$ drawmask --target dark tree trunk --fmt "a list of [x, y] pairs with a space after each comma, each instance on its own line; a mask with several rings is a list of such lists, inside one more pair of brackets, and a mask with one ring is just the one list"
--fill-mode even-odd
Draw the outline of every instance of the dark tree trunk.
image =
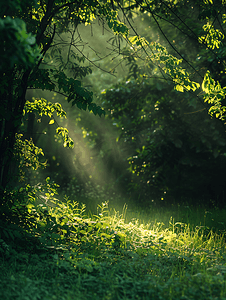
[[[6, 89], [2, 95], [2, 99], [1, 100], [3, 105], [1, 106], [3, 109], [2, 115], [0, 123], [0, 187], [1, 193], [5, 190], [7, 186], [10, 182], [14, 175], [10, 172], [13, 160], [14, 153], [14, 149], [16, 134], [20, 126], [23, 115], [23, 111], [26, 100], [25, 98], [27, 87], [28, 78], [30, 73], [30, 70], [25, 71], [22, 76], [21, 83], [16, 90], [12, 90], [14, 78], [13, 77], [15, 73], [14, 70], [11, 70], [11, 76], [5, 73], [4, 75], [11, 79], [8, 83], [7, 90]], [[0, 200], [1, 202], [2, 196]]]

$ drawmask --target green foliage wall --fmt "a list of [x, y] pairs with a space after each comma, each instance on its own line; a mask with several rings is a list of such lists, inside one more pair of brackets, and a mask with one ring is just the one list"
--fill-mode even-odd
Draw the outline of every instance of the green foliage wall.
[[112, 111], [106, 116], [116, 123], [118, 130], [118, 142], [121, 148], [128, 148], [131, 155], [127, 158], [129, 165], [129, 171], [133, 173], [133, 177], [127, 186], [143, 204], [147, 204], [154, 200], [166, 205], [174, 201], [186, 201], [210, 204], [211, 200], [217, 205], [224, 205], [225, 182], [224, 173], [226, 161], [226, 148], [225, 133], [219, 122], [211, 118], [195, 98], [191, 100], [187, 97], [182, 98], [180, 93], [173, 91], [173, 86], [161, 82], [145, 80], [141, 83], [131, 80], [106, 91], [103, 95], [106, 111]]
[[[2, 41], [4, 46], [1, 50], [2, 63], [0, 71], [3, 78], [0, 87], [1, 91], [0, 148], [0, 180], [3, 191], [11, 178], [10, 167], [13, 157], [19, 157], [15, 147], [16, 137], [20, 137], [17, 150], [22, 149], [21, 145], [28, 147], [31, 160], [33, 153], [42, 155], [42, 150], [35, 147], [26, 135], [26, 117], [31, 120], [34, 113], [45, 120], [42, 132], [49, 125], [57, 124], [57, 117], [65, 117], [66, 113], [59, 104], [40, 97], [32, 98], [27, 101], [28, 90], [47, 90], [61, 95], [73, 106], [100, 116], [104, 114], [103, 105], [107, 113], [107, 119], [99, 126], [112, 128], [110, 135], [113, 141], [110, 145], [111, 149], [102, 141], [107, 138], [97, 126], [93, 126], [90, 118], [86, 127], [82, 126], [78, 131], [72, 130], [73, 134], [91, 135], [86, 140], [86, 146], [96, 151], [98, 159], [93, 165], [93, 172], [104, 162], [109, 173], [113, 174], [114, 181], [128, 188], [131, 194], [148, 202], [152, 196], [158, 199], [171, 199], [188, 197], [213, 200], [216, 204], [223, 205], [224, 183], [223, 169], [225, 165], [225, 60], [225, 3], [209, 1], [175, 1], [168, 3], [156, 1], [80, 1], [47, 1], [12, 1], [12, 5], [2, 7], [0, 27]], [[92, 73], [90, 66], [84, 64], [84, 54], [76, 43], [75, 32], [80, 24], [89, 25], [96, 20], [113, 31], [112, 46], [112, 53], [124, 61], [125, 69], [125, 77], [122, 83], [107, 90], [94, 104], [92, 91], [83, 86], [84, 78]], [[73, 142], [67, 128], [58, 125], [53, 134], [62, 138], [64, 146], [74, 146]], [[32, 164], [20, 150], [21, 154], [21, 161], [36, 168], [35, 158]], [[76, 173], [80, 175], [85, 173], [77, 159]], [[61, 152], [57, 150], [52, 157], [61, 157]], [[14, 50], [9, 46], [11, 42], [19, 47]], [[50, 172], [54, 169], [54, 159], [51, 160]], [[149, 34], [150, 27], [155, 30], [155, 34]], [[97, 83], [95, 91], [103, 85]], [[67, 35], [71, 37], [66, 41], [62, 41]], [[89, 178], [86, 172], [83, 178]], [[115, 128], [119, 131], [117, 138]], [[98, 80], [90, 80], [91, 84]], [[78, 138], [78, 144], [83, 140]]]

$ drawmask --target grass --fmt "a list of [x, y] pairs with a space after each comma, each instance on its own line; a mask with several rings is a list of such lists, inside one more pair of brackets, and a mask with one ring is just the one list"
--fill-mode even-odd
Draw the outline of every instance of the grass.
[[[0, 263], [0, 299], [9, 300], [84, 300], [88, 299], [97, 300], [139, 299], [168, 300], [184, 300], [188, 299], [209, 300], [226, 299], [226, 240], [223, 231], [223, 211], [215, 210], [209, 211], [197, 209], [179, 207], [166, 210], [153, 208], [146, 211], [122, 209], [120, 213], [108, 207], [107, 202], [100, 205], [96, 214], [86, 214], [84, 206], [80, 206], [77, 202], [73, 204], [69, 202], [49, 209], [50, 221], [42, 223], [42, 233], [36, 237], [40, 242], [39, 246], [35, 248], [30, 245], [24, 248], [19, 248], [2, 239], [0, 241], [1, 258]], [[215, 229], [211, 230], [212, 221]]]
[[126, 221], [130, 221], [134, 218], [139, 219], [141, 223], [145, 224], [149, 223], [153, 224], [157, 221], [164, 223], [167, 227], [170, 220], [176, 222], [181, 222], [189, 225], [194, 229], [198, 226], [202, 226], [206, 228], [206, 230], [211, 230], [215, 232], [225, 232], [226, 224], [226, 210], [217, 208], [207, 209], [204, 207], [195, 207], [187, 205], [183, 206], [178, 205], [165, 208], [157, 207], [159, 208], [151, 207], [147, 210], [142, 210], [138, 208], [131, 210], [127, 210]]

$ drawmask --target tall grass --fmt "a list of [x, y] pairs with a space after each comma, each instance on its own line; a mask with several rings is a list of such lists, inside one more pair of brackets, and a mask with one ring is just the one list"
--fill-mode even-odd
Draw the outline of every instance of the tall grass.
[[[153, 208], [145, 211], [139, 210], [131, 210], [124, 206], [120, 211], [109, 208], [106, 202], [98, 206], [97, 211], [87, 214], [84, 206], [80, 206], [78, 202], [72, 203], [66, 201], [48, 209], [54, 223], [38, 237], [44, 247], [36, 251], [29, 248], [19, 252], [0, 239], [0, 249], [2, 254], [0, 280], [0, 299], [8, 300], [19, 299], [24, 300], [35, 299], [50, 300], [100, 299], [107, 300], [130, 299], [149, 299], [158, 300], [163, 299], [182, 300], [189, 299], [207, 300], [226, 299], [226, 242], [223, 227], [211, 229], [211, 222], [218, 225], [224, 222], [222, 211], [217, 210], [207, 211], [200, 208], [178, 207], [165, 210]], [[60, 224], [61, 232], [52, 234], [54, 228]], [[69, 235], [66, 230], [70, 229]]]

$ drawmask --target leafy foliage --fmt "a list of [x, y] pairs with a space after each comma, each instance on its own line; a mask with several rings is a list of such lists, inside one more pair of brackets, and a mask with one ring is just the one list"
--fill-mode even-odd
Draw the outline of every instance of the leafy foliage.
[[[40, 117], [44, 116], [43, 115], [47, 116], [52, 119], [49, 121], [49, 125], [54, 124], [55, 120], [53, 116], [54, 113], [61, 118], [66, 118], [66, 113], [62, 108], [62, 107], [60, 103], [54, 103], [48, 102], [44, 99], [43, 98], [39, 99], [33, 99], [33, 102], [27, 101], [25, 105], [24, 112], [24, 114], [28, 113], [32, 113], [34, 112]], [[64, 147], [73, 148], [74, 144], [74, 143], [70, 136], [69, 137], [69, 132], [67, 128], [62, 127], [58, 127], [56, 130], [57, 135], [61, 136], [63, 143]]]
[[[105, 113], [101, 107], [92, 102], [92, 92], [83, 87], [81, 83], [81, 78], [91, 73], [90, 67], [83, 67], [79, 65], [83, 60], [71, 48], [76, 48], [76, 44], [74, 34], [72, 34], [71, 41], [66, 43], [68, 50], [66, 63], [63, 58], [62, 49], [65, 48], [65, 44], [56, 40], [56, 36], [62, 36], [62, 34], [71, 32], [71, 25], [75, 31], [79, 24], [89, 24], [96, 17], [106, 17], [112, 29], [116, 32], [125, 32], [126, 27], [119, 23], [117, 19], [117, 13], [111, 11], [109, 3], [92, 2], [91, 7], [89, 1], [84, 1], [79, 4], [75, 0], [68, 3], [64, 1], [38, 1], [21, 3], [21, 1], [13, 1], [11, 6], [6, 5], [1, 14], [2, 19], [0, 25], [2, 43], [3, 45], [1, 59], [4, 61], [1, 64], [1, 73], [4, 78], [1, 82], [0, 89], [4, 101], [1, 102], [1, 121], [0, 125], [1, 135], [0, 143], [1, 155], [0, 164], [1, 174], [0, 183], [3, 190], [9, 182], [9, 178], [10, 162], [13, 155], [16, 133], [19, 133], [19, 129], [23, 115], [26, 101], [26, 93], [27, 89], [39, 89], [57, 92], [65, 96], [69, 102], [81, 109], [86, 110], [87, 108], [95, 114], [101, 115]], [[49, 111], [44, 113], [52, 114], [54, 108], [61, 117], [63, 111], [59, 112], [59, 106], [45, 102], [43, 99], [38, 100], [36, 99], [33, 104], [27, 103], [27, 110], [38, 110], [34, 106], [38, 104], [40, 113], [43, 114], [44, 102]], [[68, 136], [67, 130], [59, 129], [63, 137], [65, 146], [72, 146], [72, 141]], [[54, 62], [54, 49], [58, 54]], [[68, 76], [71, 71], [73, 77]]]
[[35, 36], [30, 33], [27, 33], [25, 21], [18, 19], [19, 18], [14, 19], [9, 16], [5, 18], [0, 20], [0, 30], [1, 36], [0, 41], [2, 45], [4, 45], [1, 49], [0, 53], [1, 57], [0, 64], [0, 72], [2, 72], [6, 69], [13, 69], [15, 64], [26, 66], [28, 67], [33, 66], [37, 59], [40, 59], [40, 53], [39, 49], [35, 43]]
[[225, 98], [225, 91], [226, 87], [222, 88], [219, 82], [215, 83], [214, 79], [211, 78], [209, 70], [205, 75], [204, 80], [202, 84], [202, 89], [205, 93], [204, 97], [204, 101], [207, 102], [212, 105], [209, 109], [209, 114], [218, 118], [223, 121], [225, 120], [225, 116], [226, 108], [222, 103]]
[[[11, 6], [7, 4], [2, 11], [1, 28], [4, 38], [3, 57], [10, 41], [21, 41], [18, 48], [21, 52], [6, 56], [11, 70], [5, 64], [2, 72], [4, 78], [0, 85], [2, 94], [0, 128], [0, 168], [1, 190], [0, 253], [3, 257], [0, 296], [5, 299], [19, 298], [42, 299], [169, 299], [225, 299], [225, 244], [224, 235], [214, 233], [204, 225], [209, 212], [205, 211], [204, 224], [191, 228], [189, 223], [170, 221], [167, 228], [164, 223], [141, 224], [137, 218], [125, 223], [125, 215], [121, 216], [117, 213], [111, 215], [105, 202], [99, 206], [96, 215], [86, 215], [84, 206], [65, 197], [63, 202], [55, 198], [57, 185], [47, 178], [45, 184], [41, 185], [7, 188], [9, 169], [13, 157], [17, 159], [21, 170], [26, 166], [35, 169], [46, 166], [37, 156], [43, 156], [43, 150], [20, 134], [21, 124], [25, 114], [37, 113], [40, 117], [49, 116], [48, 125], [57, 123], [53, 114], [63, 118], [67, 116], [59, 103], [52, 103], [42, 98], [27, 101], [26, 92], [29, 88], [47, 90], [60, 94], [72, 104], [83, 110], [87, 109], [100, 116], [104, 114], [103, 109], [92, 101], [93, 94], [81, 84], [83, 77], [91, 73], [91, 68], [79, 66], [84, 61], [70, 49], [77, 49], [74, 37], [78, 24], [89, 25], [95, 17], [108, 24], [115, 34], [126, 39], [129, 46], [121, 51], [128, 63], [129, 75], [125, 81], [105, 91], [99, 100], [106, 109], [108, 119], [119, 131], [117, 139], [118, 147], [117, 155], [129, 161], [129, 173], [115, 166], [110, 141], [107, 149], [101, 148], [102, 137], [85, 127], [81, 128], [83, 136], [93, 135], [87, 144], [109, 163], [109, 170], [115, 173], [115, 181], [121, 181], [123, 187], [129, 188], [129, 194], [147, 206], [155, 205], [154, 197], [162, 203], [167, 199], [169, 204], [174, 204], [174, 200], [189, 198], [212, 202], [220, 207], [224, 207], [225, 179], [225, 143], [224, 130], [225, 108], [224, 28], [223, 1], [216, 4], [211, 1], [198, 1], [194, 11], [190, 1], [176, 1], [168, 3], [156, 1], [58, 1], [47, 0], [34, 2], [14, 0]], [[174, 51], [169, 51], [164, 45], [141, 36], [134, 30], [129, 18], [143, 12], [152, 19]], [[194, 38], [197, 49], [193, 65], [183, 52], [183, 47], [177, 49], [162, 29], [161, 22], [171, 24], [182, 33], [188, 32], [190, 39]], [[62, 137], [64, 146], [72, 147], [73, 143], [66, 128], [58, 126], [56, 133]], [[60, 45], [59, 40], [69, 32], [71, 40]], [[191, 14], [187, 24], [183, 14], [188, 7]], [[121, 23], [118, 12], [119, 8], [127, 21]], [[213, 197], [208, 198], [208, 190], [215, 189]], [[91, 185], [92, 197], [99, 196]], [[162, 81], [156, 81], [153, 77], [161, 77]], [[190, 211], [187, 205], [186, 218]], [[130, 32], [125, 24], [129, 24]], [[198, 110], [201, 114], [193, 113]], [[36, 35], [36, 48], [34, 41]]]
[[36, 112], [39, 116], [45, 115], [51, 118], [52, 117], [54, 112], [56, 112], [57, 116], [64, 117], [66, 118], [66, 113], [62, 108], [61, 104], [57, 103], [46, 102], [48, 101], [42, 98], [40, 99], [34, 99], [34, 97], [32, 102], [27, 100], [25, 104], [24, 110], [24, 114]]
[[22, 134], [17, 134], [16, 137], [16, 142], [14, 148], [14, 160], [16, 160], [18, 164], [20, 181], [23, 181], [25, 174], [25, 170], [28, 168], [32, 168], [30, 169], [36, 170], [40, 168], [45, 168], [46, 166], [46, 162], [41, 162], [40, 157], [40, 156], [44, 156], [42, 149], [34, 145], [33, 141], [31, 140], [22, 140]]
[[[115, 123], [118, 129], [118, 136], [117, 140], [122, 150], [127, 148], [128, 154], [129, 170], [135, 175], [131, 179], [129, 185], [132, 192], [136, 191], [135, 198], [139, 195], [146, 195], [142, 200], [146, 206], [152, 199], [159, 202], [160, 198], [166, 200], [166, 205], [180, 197], [185, 200], [192, 198], [207, 202], [208, 197], [219, 205], [224, 205], [223, 199], [220, 200], [220, 195], [224, 189], [223, 171], [225, 163], [225, 141], [221, 126], [209, 118], [195, 99], [187, 99], [187, 102], [180, 100], [180, 93], [172, 92], [173, 86], [165, 86], [159, 83], [144, 81], [140, 83], [132, 80], [105, 91], [102, 96], [106, 110], [110, 112], [107, 116]], [[203, 113], [192, 114], [194, 107]], [[213, 168], [216, 172], [215, 179], [210, 175]], [[156, 91], [156, 85], [160, 91]], [[168, 96], [171, 91], [172, 96]], [[213, 188], [213, 194], [210, 193]]]

